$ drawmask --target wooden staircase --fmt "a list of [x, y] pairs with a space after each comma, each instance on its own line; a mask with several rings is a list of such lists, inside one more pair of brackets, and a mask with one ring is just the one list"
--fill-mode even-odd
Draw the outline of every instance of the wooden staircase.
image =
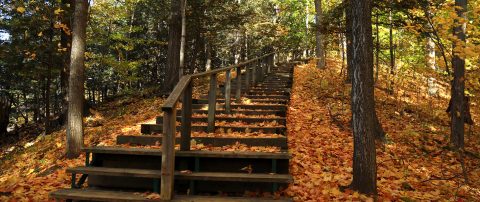
[[[150, 192], [161, 193], [162, 199], [172, 199], [172, 201], [291, 201], [279, 192], [288, 186], [293, 180], [289, 173], [289, 158], [286, 133], [286, 113], [292, 81], [293, 64], [287, 63], [273, 66], [273, 58], [271, 54], [230, 68], [240, 73], [230, 86], [229, 70], [226, 83], [219, 85], [213, 81], [210, 91], [217, 92], [201, 99], [188, 99], [191, 92], [191, 84], [187, 84], [181, 108], [165, 112], [165, 117], [161, 116], [157, 117], [156, 124], [145, 124], [141, 126], [142, 135], [121, 135], [117, 137], [118, 147], [89, 147], [82, 150], [87, 153], [86, 166], [70, 168], [66, 171], [72, 175], [72, 188], [60, 190], [51, 193], [52, 198], [63, 200], [102, 201], [159, 201], [159, 198], [149, 198], [139, 193]], [[256, 70], [252, 61], [266, 61], [265, 66], [258, 62]], [[182, 145], [172, 153], [175, 143]], [[87, 181], [87, 188], [81, 187]], [[168, 169], [171, 163], [174, 170]], [[167, 141], [174, 144], [162, 144]], [[230, 94], [237, 94], [232, 99]], [[230, 98], [231, 102], [224, 102]], [[167, 179], [174, 179], [170, 183]]]

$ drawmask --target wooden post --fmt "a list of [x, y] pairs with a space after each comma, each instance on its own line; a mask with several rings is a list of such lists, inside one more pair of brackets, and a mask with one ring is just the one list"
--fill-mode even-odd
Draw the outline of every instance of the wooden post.
[[174, 108], [165, 110], [164, 113], [163, 125], [162, 148], [162, 154], [161, 177], [161, 193], [160, 198], [163, 200], [171, 200], [172, 198], [174, 187], [174, 183], [175, 147], [176, 120], [176, 108]]
[[260, 68], [259, 75], [259, 81], [263, 81], [264, 79], [264, 74], [263, 76], [264, 72], [264, 63], [265, 59], [261, 59], [258, 63]]
[[255, 86], [257, 81], [258, 73], [256, 65], [254, 64], [252, 68], [252, 85]]
[[210, 77], [210, 87], [208, 101], [208, 123], [207, 132], [212, 133], [215, 131], [215, 121], [216, 101], [216, 91], [217, 79], [216, 74], [211, 74]]
[[226, 73], [225, 90], [225, 110], [227, 114], [230, 114], [231, 112], [230, 106], [231, 102], [231, 70], [228, 70]]
[[236, 71], [237, 76], [236, 77], [236, 83], [237, 81], [236, 90], [236, 102], [239, 103], [241, 102], [241, 67], [238, 67]]
[[192, 82], [190, 82], [185, 90], [183, 94], [182, 109], [182, 113], [181, 122], [182, 120], [181, 129], [181, 141], [180, 150], [185, 151], [186, 151], [190, 150], [191, 132], [191, 128], [192, 106]]
[[245, 76], [246, 76], [245, 83], [245, 88], [247, 92], [250, 86], [250, 79], [251, 75], [250, 77], [251, 73], [250, 70], [249, 65], [246, 65], [245, 68], [246, 69]]

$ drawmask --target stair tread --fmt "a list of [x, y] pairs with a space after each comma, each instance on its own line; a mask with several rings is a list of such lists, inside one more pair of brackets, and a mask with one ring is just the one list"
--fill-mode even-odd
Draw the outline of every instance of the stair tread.
[[177, 171], [175, 174], [175, 179], [190, 179], [194, 180], [213, 181], [225, 181], [248, 182], [268, 182], [285, 183], [289, 183], [293, 181], [293, 178], [288, 174], [274, 174], [254, 173], [248, 174], [250, 173], [236, 173], [214, 172], [186, 172], [182, 173]]
[[128, 168], [120, 168], [98, 167], [86, 167], [82, 166], [80, 167], [68, 168], [67, 171], [69, 173], [75, 173], [90, 174], [95, 175], [116, 176], [141, 177], [148, 178], [160, 178], [161, 176], [161, 171], [159, 170], [136, 169]]
[[[263, 159], [290, 159], [290, 154], [286, 152], [273, 153], [269, 152], [254, 152], [232, 151], [206, 151], [196, 150], [194, 151], [175, 151], [175, 155], [181, 157], [193, 157], [216, 158], [240, 158]], [[114, 147], [110, 147], [101, 146], [97, 147], [87, 147], [82, 149], [83, 151], [88, 152], [95, 153], [114, 154], [137, 155], [142, 155], [161, 156], [162, 154], [161, 149], [141, 148], [136, 148]]]
[[[215, 126], [215, 128], [234, 128], [251, 129], [282, 129], [287, 127], [285, 126], [255, 126], [249, 125], [247, 126]], [[143, 126], [162, 126], [162, 124], [140, 124]], [[196, 123], [192, 123], [192, 127], [207, 127], [207, 125], [193, 125]]]
[[[126, 201], [137, 202], [157, 202], [162, 200], [156, 199], [148, 199], [143, 195], [137, 192], [132, 192], [109, 190], [100, 190], [88, 188], [86, 189], [61, 189], [51, 193], [50, 195], [52, 198], [63, 199], [83, 200], [100, 201], [117, 201], [122, 202]], [[176, 195], [172, 201], [173, 202], [252, 202], [256, 201], [265, 202], [286, 202], [292, 200], [286, 199], [280, 199], [278, 200], [262, 198], [235, 197], [197, 196], [192, 196]]]

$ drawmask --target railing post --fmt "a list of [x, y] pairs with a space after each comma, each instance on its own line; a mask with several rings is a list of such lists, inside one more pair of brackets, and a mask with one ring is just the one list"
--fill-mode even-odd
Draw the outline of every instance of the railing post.
[[181, 141], [180, 150], [185, 151], [186, 151], [190, 150], [191, 134], [191, 128], [192, 106], [192, 82], [190, 82], [187, 87], [184, 91], [183, 96], [182, 106], [181, 129]]
[[241, 67], [237, 67], [236, 74], [236, 83], [237, 81], [236, 90], [236, 102], [239, 103], [241, 102]]
[[225, 90], [225, 110], [227, 114], [230, 114], [231, 112], [230, 106], [231, 102], [231, 70], [228, 70], [226, 73]]
[[175, 150], [175, 144], [176, 122], [176, 109], [175, 107], [171, 109], [164, 110], [163, 128], [162, 145], [162, 154], [161, 177], [161, 183], [160, 185], [161, 189], [161, 193], [160, 198], [163, 200], [171, 200], [173, 194], [174, 180]]
[[216, 91], [217, 79], [217, 75], [215, 74], [211, 74], [210, 77], [210, 87], [208, 101], [208, 121], [207, 132], [212, 133], [215, 131], [215, 121], [216, 101]]
[[264, 58], [260, 60], [259, 63], [260, 70], [259, 75], [259, 79], [260, 81], [264, 81], [264, 71], [265, 73], [264, 68], [264, 63], [265, 59]]
[[254, 87], [257, 81], [257, 75], [258, 73], [256, 65], [254, 65], [256, 64], [252, 65], [252, 84]]
[[248, 63], [245, 67], [246, 71], [245, 72], [246, 79], [245, 80], [245, 88], [247, 92], [250, 86], [250, 73], [251, 75], [250, 69]]

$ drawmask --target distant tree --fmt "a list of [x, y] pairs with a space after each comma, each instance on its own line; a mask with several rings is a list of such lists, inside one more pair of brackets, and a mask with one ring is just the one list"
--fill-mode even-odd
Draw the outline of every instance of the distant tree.
[[352, 12], [346, 15], [351, 17], [350, 26], [351, 34], [349, 34], [353, 49], [350, 60], [351, 68], [353, 70], [352, 83], [352, 123], [354, 140], [353, 179], [350, 188], [365, 194], [377, 194], [376, 179], [376, 153], [375, 149], [376, 123], [375, 109], [374, 94], [373, 67], [373, 48], [372, 25], [372, 0], [350, 0], [349, 11]]
[[451, 92], [451, 104], [450, 108], [451, 122], [451, 134], [450, 143], [457, 149], [462, 149], [464, 146], [464, 127], [466, 111], [465, 108], [465, 61], [464, 57], [466, 38], [466, 24], [467, 0], [455, 0], [455, 8], [457, 15], [455, 19], [454, 35], [458, 40], [453, 42], [453, 52], [452, 65], [454, 72], [454, 77]]
[[8, 127], [11, 107], [11, 103], [9, 98], [7, 95], [0, 93], [0, 137], [3, 135], [7, 133], [7, 127]]
[[87, 0], [76, 0], [75, 3], [74, 17], [72, 29], [72, 44], [70, 62], [70, 67], [68, 91], [68, 97], [69, 95], [67, 134], [67, 149], [66, 153], [68, 158], [74, 158], [79, 156], [83, 145], [83, 109], [85, 97], [84, 96], [84, 83], [86, 37], [86, 32], [88, 8], [89, 4]]

